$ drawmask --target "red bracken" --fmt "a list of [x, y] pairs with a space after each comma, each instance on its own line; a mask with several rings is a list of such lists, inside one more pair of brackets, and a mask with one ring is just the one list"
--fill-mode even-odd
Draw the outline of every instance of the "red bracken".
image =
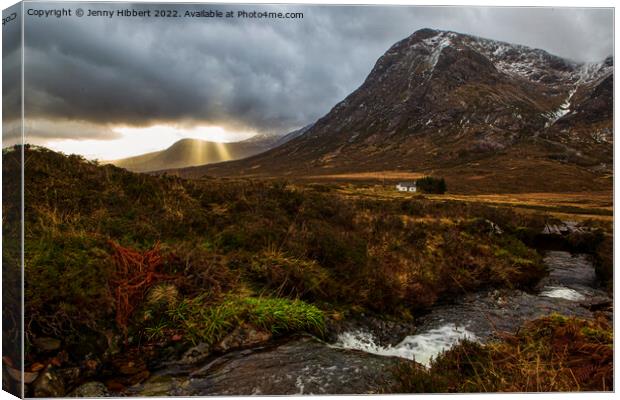
[[110, 240], [108, 242], [114, 251], [112, 256], [116, 266], [116, 270], [111, 282], [115, 287], [116, 313], [115, 321], [118, 327], [122, 330], [125, 335], [125, 340], [127, 340], [127, 324], [130, 317], [136, 307], [140, 303], [149, 287], [160, 281], [173, 279], [174, 278], [158, 271], [162, 264], [162, 258], [160, 254], [160, 243], [158, 242], [149, 250], [142, 253], [137, 250], [122, 246]]

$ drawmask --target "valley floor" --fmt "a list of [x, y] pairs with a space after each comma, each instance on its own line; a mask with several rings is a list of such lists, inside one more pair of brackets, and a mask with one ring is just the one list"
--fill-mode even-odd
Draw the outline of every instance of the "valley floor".
[[[549, 192], [486, 194], [457, 194], [447, 193], [442, 195], [424, 194], [426, 198], [438, 201], [456, 201], [468, 203], [481, 203], [493, 206], [516, 209], [523, 212], [544, 212], [560, 219], [582, 221], [593, 219], [609, 222], [613, 220], [613, 191], [599, 191], [587, 192]], [[354, 196], [368, 196], [387, 199], [394, 198], [406, 198], [411, 197], [412, 193], [403, 193], [395, 190], [395, 185], [369, 185], [361, 186], [348, 185], [341, 189], [343, 193]]]

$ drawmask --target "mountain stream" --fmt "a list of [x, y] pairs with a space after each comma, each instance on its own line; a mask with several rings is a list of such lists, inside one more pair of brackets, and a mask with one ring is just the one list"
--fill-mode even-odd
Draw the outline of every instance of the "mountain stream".
[[432, 359], [464, 338], [484, 342], [492, 338], [493, 332], [502, 331], [514, 332], [526, 321], [556, 312], [570, 316], [592, 317], [594, 311], [610, 304], [612, 300], [604, 290], [598, 288], [592, 264], [588, 256], [583, 254], [573, 254], [563, 251], [547, 251], [544, 260], [550, 272], [531, 293], [510, 289], [497, 289], [468, 294], [452, 303], [435, 306], [430, 312], [417, 320], [416, 327], [407, 332], [398, 329], [386, 340], [378, 340], [372, 329], [359, 324], [353, 329], [341, 331], [328, 343], [308, 335], [298, 335], [249, 349], [234, 351], [208, 360], [201, 364], [187, 365], [169, 364], [154, 373], [146, 382], [128, 389], [125, 395], [135, 396], [202, 395], [243, 395], [260, 394], [264, 395], [305, 394], [351, 394], [374, 393], [389, 389], [393, 382], [392, 369], [403, 359], [414, 360], [427, 366]]

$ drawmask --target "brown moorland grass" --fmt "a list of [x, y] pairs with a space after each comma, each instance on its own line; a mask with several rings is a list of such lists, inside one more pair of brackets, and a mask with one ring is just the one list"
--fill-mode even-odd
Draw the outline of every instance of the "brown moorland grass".
[[[74, 156], [66, 156], [43, 149], [27, 148], [25, 152], [29, 167], [27, 175], [26, 268], [26, 307], [29, 318], [29, 338], [44, 335], [66, 335], [68, 343], [81, 340], [83, 330], [109, 332], [111, 312], [119, 306], [113, 294], [116, 287], [114, 252], [108, 244], [110, 240], [136, 254], [143, 254], [161, 242], [161, 261], [157, 274], [185, 277], [177, 280], [181, 297], [197, 296], [210, 287], [209, 303], [218, 303], [231, 293], [303, 299], [329, 310], [336, 308], [363, 310], [406, 316], [431, 305], [439, 299], [490, 285], [529, 286], [544, 274], [540, 256], [510, 233], [518, 227], [542, 228], [543, 220], [481, 205], [453, 201], [440, 202], [422, 198], [379, 199], [346, 196], [328, 186], [292, 185], [282, 181], [201, 179], [195, 180], [135, 174], [109, 165], [101, 166]], [[494, 235], [486, 219], [502, 226], [506, 235]], [[138, 311], [141, 304], [131, 306]]]
[[[550, 216], [536, 209], [526, 213], [480, 201], [368, 192], [370, 187], [323, 184], [294, 184], [278, 180], [244, 179], [182, 179], [177, 177], [137, 174], [111, 166], [101, 166], [76, 156], [66, 156], [48, 150], [27, 147], [24, 152], [27, 160], [25, 245], [26, 277], [25, 299], [28, 364], [37, 361], [37, 351], [30, 343], [38, 337], [58, 337], [75, 362], [90, 354], [105, 357], [110, 336], [122, 336], [124, 323], [132, 343], [170, 343], [172, 337], [181, 337], [184, 342], [215, 342], [241, 324], [263, 324], [259, 328], [279, 333], [303, 330], [322, 333], [325, 322], [323, 313], [370, 312], [397, 318], [411, 318], [441, 300], [486, 287], [531, 287], [546, 273], [538, 253], [524, 245], [519, 232], [540, 232]], [[172, 282], [174, 301], [148, 303], [150, 287], [165, 279], [143, 279], [149, 283], [130, 297], [133, 306], [124, 309], [121, 325], [113, 322], [123, 301], [114, 296], [119, 271], [111, 240], [133, 255], [145, 256], [159, 242], [157, 258], [143, 271], [176, 277]], [[9, 162], [14, 152], [5, 154], [4, 172], [11, 173], [17, 164]], [[12, 211], [20, 205], [10, 201], [3, 206]]]
[[355, 172], [335, 174], [313, 175], [305, 178], [309, 180], [317, 180], [319, 181], [324, 180], [329, 181], [333, 180], [338, 181], [376, 181], [380, 182], [382, 181], [411, 180], [415, 180], [427, 176], [423, 173], [419, 172], [391, 171], [387, 171], [363, 172]]
[[529, 322], [515, 334], [502, 334], [500, 338], [484, 345], [466, 341], [444, 353], [432, 362], [429, 370], [412, 366], [401, 366], [398, 371], [402, 391], [407, 392], [555, 392], [582, 391], [613, 391], [613, 328], [605, 317], [589, 320], [552, 315]]
[[[437, 201], [458, 201], [470, 203], [479, 203], [491, 206], [510, 208], [524, 212], [536, 212], [541, 211], [556, 216], [560, 219], [577, 220], [581, 221], [592, 218], [600, 220], [609, 221], [613, 220], [613, 191], [599, 191], [597, 192], [571, 192], [561, 193], [557, 192], [543, 193], [470, 194], [460, 194], [448, 193], [440, 195], [424, 194], [425, 198]], [[421, 195], [395, 191], [393, 185], [356, 185], [350, 184], [339, 186], [340, 192], [349, 196], [372, 197], [387, 199], [404, 199]]]

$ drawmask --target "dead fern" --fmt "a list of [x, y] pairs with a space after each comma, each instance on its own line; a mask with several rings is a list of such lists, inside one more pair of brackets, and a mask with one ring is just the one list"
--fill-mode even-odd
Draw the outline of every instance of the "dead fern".
[[127, 342], [127, 330], [128, 322], [133, 312], [141, 302], [150, 287], [157, 283], [175, 278], [159, 271], [163, 261], [160, 251], [159, 241], [150, 249], [144, 252], [122, 246], [110, 240], [108, 242], [113, 250], [113, 259], [116, 267], [111, 282], [114, 290], [116, 305], [116, 315], [115, 320], [118, 327], [124, 334]]

